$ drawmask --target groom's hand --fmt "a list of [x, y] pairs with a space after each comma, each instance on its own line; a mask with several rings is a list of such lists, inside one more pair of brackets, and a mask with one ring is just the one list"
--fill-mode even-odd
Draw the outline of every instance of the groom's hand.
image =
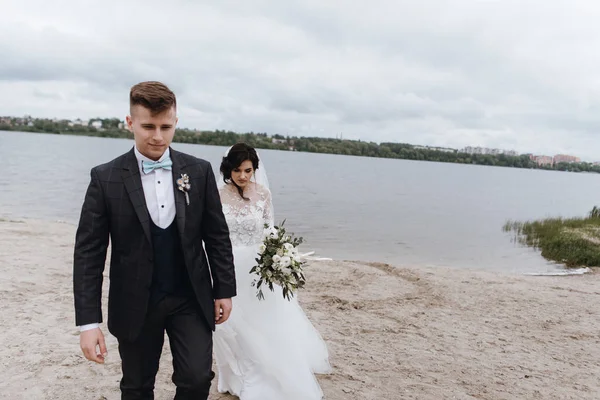
[[[88, 360], [93, 361], [100, 364], [103, 364], [107, 355], [107, 350], [104, 337], [99, 327], [91, 330], [84, 331], [80, 333], [80, 344], [82, 351], [84, 355]], [[99, 348], [100, 353], [97, 353], [97, 345]]]
[[229, 317], [232, 310], [232, 301], [230, 297], [225, 299], [215, 299], [215, 323], [218, 324], [224, 323]]

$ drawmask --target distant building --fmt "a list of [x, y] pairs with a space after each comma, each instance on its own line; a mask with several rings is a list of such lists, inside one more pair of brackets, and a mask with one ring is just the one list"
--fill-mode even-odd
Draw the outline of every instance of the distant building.
[[427, 150], [445, 152], [450, 153], [454, 153], [458, 151], [458, 150], [451, 148], [440, 147], [428, 146], [414, 145], [416, 146], [412, 146], [416, 149]]
[[82, 120], [78, 118], [78, 119], [75, 120], [70, 122], [69, 125], [70, 126], [88, 126], [88, 121], [86, 120]]
[[468, 154], [483, 154], [483, 150], [481, 147], [477, 147], [467, 146], [461, 151]]
[[103, 125], [101, 120], [96, 120], [90, 123], [91, 126], [97, 129], [102, 129]]
[[272, 141], [273, 144], [283, 144], [287, 143], [287, 140], [285, 139], [279, 139], [273, 138]]
[[494, 148], [487, 148], [467, 146], [461, 152], [469, 154], [492, 155], [498, 155], [502, 154], [510, 156], [518, 156], [517, 152], [513, 150], [505, 150]]
[[560, 154], [556, 155], [555, 155], [553, 160], [554, 164], [563, 163], [577, 163], [581, 162], [580, 158], [575, 156]]
[[549, 156], [534, 156], [534, 161], [540, 166], [553, 165], [553, 157]]

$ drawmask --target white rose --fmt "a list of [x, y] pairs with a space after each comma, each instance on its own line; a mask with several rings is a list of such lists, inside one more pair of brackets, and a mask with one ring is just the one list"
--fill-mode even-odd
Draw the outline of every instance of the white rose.
[[273, 262], [276, 264], [280, 262], [281, 260], [281, 256], [277, 255], [274, 255], [272, 258]]
[[287, 256], [285, 256], [281, 258], [281, 265], [284, 267], [289, 267], [291, 264], [291, 258]]
[[284, 253], [283, 249], [279, 249], [276, 254], [280, 257], [283, 257], [284, 255]]
[[273, 227], [269, 227], [271, 228], [266, 228], [264, 231], [264, 237], [267, 238], [273, 238], [273, 239], [278, 237], [278, 231]]
[[294, 254], [292, 257], [292, 258], [295, 262], [299, 262], [301, 261], [301, 257], [297, 254]]
[[293, 245], [289, 243], [285, 243], [283, 247], [284, 247], [285, 251], [287, 252], [291, 251], [294, 247]]
[[279, 233], [278, 232], [275, 228], [271, 228], [270, 231], [270, 238], [273, 239], [277, 239], [279, 237]]

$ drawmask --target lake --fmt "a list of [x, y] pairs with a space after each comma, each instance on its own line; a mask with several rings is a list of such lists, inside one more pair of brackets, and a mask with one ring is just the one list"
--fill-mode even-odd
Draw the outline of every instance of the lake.
[[[269, 177], [277, 223], [285, 218], [287, 229], [305, 238], [304, 251], [315, 250], [318, 255], [335, 259], [385, 262], [400, 265], [432, 265], [484, 269], [514, 273], [551, 271], [560, 268], [546, 261], [535, 250], [516, 245], [502, 228], [507, 219], [524, 220], [555, 216], [583, 216], [595, 205], [600, 203], [600, 175], [386, 159], [266, 150], [258, 150]], [[0, 136], [0, 158], [4, 166], [0, 179], [0, 216], [7, 218], [25, 217], [77, 223], [91, 168], [132, 149], [133, 140], [12, 132], [1, 131]], [[211, 161], [216, 174], [226, 147], [173, 143], [175, 149]]]

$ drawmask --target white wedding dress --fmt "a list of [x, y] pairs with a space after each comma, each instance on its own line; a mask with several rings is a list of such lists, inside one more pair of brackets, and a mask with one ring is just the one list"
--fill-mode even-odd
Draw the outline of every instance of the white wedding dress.
[[270, 190], [253, 182], [245, 195], [249, 200], [242, 199], [236, 188], [229, 185], [220, 188], [221, 199], [232, 242], [237, 283], [237, 296], [233, 298], [233, 310], [227, 322], [217, 326], [214, 336], [214, 350], [218, 373], [218, 391], [222, 393], [228, 392], [237, 396], [242, 400], [322, 400], [323, 394], [314, 374], [331, 372], [327, 347], [320, 335], [310, 322], [294, 296], [291, 301], [284, 299], [281, 289], [276, 286], [274, 293], [263, 287], [264, 299], [259, 301], [256, 295], [256, 288], [251, 286], [254, 277], [249, 272], [256, 263], [258, 247], [262, 242], [265, 223], [273, 225], [273, 217]]

